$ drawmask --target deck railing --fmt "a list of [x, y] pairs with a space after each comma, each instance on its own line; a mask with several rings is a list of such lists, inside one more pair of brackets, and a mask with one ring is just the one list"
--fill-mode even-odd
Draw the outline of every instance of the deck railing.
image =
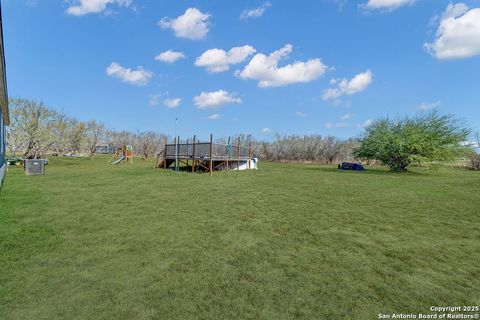
[[[176, 156], [181, 159], [210, 159], [210, 158], [218, 160], [229, 159], [234, 159], [247, 160], [250, 158], [251, 154], [250, 148], [236, 145], [219, 144], [215, 143], [211, 144], [208, 142], [201, 142], [197, 143], [191, 143], [169, 144], [166, 145], [165, 157], [170, 160]], [[176, 154], [175, 150], [176, 146], [178, 150]]]

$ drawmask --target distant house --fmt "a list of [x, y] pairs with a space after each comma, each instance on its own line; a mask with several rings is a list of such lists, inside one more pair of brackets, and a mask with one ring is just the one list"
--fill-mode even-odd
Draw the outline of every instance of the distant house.
[[102, 145], [97, 145], [95, 151], [96, 154], [112, 154], [116, 152], [116, 148], [114, 144], [100, 144]]
[[7, 88], [6, 77], [5, 58], [4, 54], [3, 31], [1, 13], [1, 3], [0, 5], [0, 70], [0, 186], [3, 181], [4, 176], [6, 169], [6, 126], [10, 124], [9, 112], [8, 107], [8, 101]]

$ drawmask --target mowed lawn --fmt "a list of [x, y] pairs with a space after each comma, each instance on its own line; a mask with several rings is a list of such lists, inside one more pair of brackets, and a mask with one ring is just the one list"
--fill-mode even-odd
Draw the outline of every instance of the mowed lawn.
[[338, 171], [332, 166], [262, 163], [256, 172], [222, 172], [210, 177], [206, 174], [172, 173], [153, 169], [153, 163], [136, 160], [133, 165], [110, 166], [108, 158], [86, 159], [51, 159], [45, 176], [26, 177], [21, 168], [10, 168], [0, 198], [0, 319], [376, 319], [379, 313], [428, 313], [430, 306], [480, 305], [480, 173], [446, 168], [436, 170], [418, 169], [406, 174], [395, 174], [379, 168], [362, 173]]

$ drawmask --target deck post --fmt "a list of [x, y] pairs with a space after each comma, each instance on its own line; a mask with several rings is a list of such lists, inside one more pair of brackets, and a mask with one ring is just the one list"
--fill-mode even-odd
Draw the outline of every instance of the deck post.
[[[188, 170], [189, 160], [188, 156], [187, 155], [186, 162], [186, 170]], [[188, 138], [186, 141], [186, 147], [188, 151]]]
[[248, 168], [250, 171], [251, 167], [251, 142], [249, 139], [248, 146]]
[[195, 173], [195, 162], [196, 164], [195, 155], [195, 147], [196, 139], [196, 135], [194, 135], [192, 145], [192, 173]]
[[210, 134], [210, 155], [209, 166], [210, 176], [214, 175], [213, 174], [213, 134]]
[[164, 160], [163, 165], [164, 163], [164, 169], [168, 168], [167, 167], [166, 165], [167, 155], [167, 149], [168, 139], [169, 138], [165, 137], [164, 142]]
[[230, 143], [231, 139], [229, 136], [227, 146], [226, 165], [226, 169], [228, 172], [229, 168], [229, 162], [230, 152], [229, 154], [230, 148]]
[[180, 146], [180, 136], [177, 137], [176, 152], [176, 171], [178, 174], [179, 170], [179, 162], [180, 154], [179, 156]]
[[174, 172], [176, 172], [177, 158], [177, 136], [175, 136], [174, 139]]
[[239, 171], [240, 165], [240, 137], [238, 137], [237, 142], [237, 171]]

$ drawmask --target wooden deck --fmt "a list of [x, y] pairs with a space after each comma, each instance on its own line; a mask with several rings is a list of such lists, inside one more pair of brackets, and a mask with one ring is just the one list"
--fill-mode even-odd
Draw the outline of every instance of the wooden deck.
[[[157, 155], [157, 168], [167, 169], [178, 160], [179, 164], [182, 164], [183, 169], [193, 172], [199, 171], [210, 172], [217, 170], [228, 170], [233, 167], [239, 168], [240, 164], [249, 161], [252, 157], [252, 150], [250, 145], [247, 147], [241, 146], [239, 140], [236, 145], [230, 144], [219, 144], [211, 142], [195, 142], [195, 136], [192, 143], [179, 143], [165, 144], [165, 149]], [[211, 135], [211, 141], [214, 139]]]

